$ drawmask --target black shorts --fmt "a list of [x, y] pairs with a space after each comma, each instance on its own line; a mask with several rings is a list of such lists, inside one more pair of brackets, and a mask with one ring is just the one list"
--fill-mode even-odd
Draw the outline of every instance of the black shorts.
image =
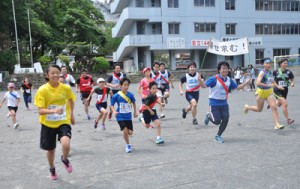
[[163, 88], [158, 88], [162, 93], [163, 96], [165, 93], [165, 92], [169, 92], [170, 86], [169, 88], [169, 84], [160, 84], [163, 85]]
[[102, 108], [107, 109], [107, 102], [102, 102], [104, 103], [96, 104], [96, 108], [100, 113], [100, 111]]
[[121, 120], [123, 121], [118, 121], [119, 127], [120, 125], [120, 129], [122, 132], [124, 128], [128, 128], [126, 129], [133, 131], [133, 127], [132, 120]]
[[67, 136], [71, 139], [72, 134], [71, 133], [71, 126], [67, 124], [64, 124], [60, 126], [57, 128], [50, 128], [42, 124], [41, 126], [40, 141], [40, 148], [44, 150], [52, 150], [56, 148], [56, 136], [58, 136], [58, 141], [60, 141], [61, 137], [66, 136]]
[[143, 113], [143, 117], [146, 124], [150, 124], [152, 120], [153, 122], [158, 119], [160, 119], [158, 117], [155, 109], [152, 109], [152, 111], [154, 112], [154, 116], [153, 114], [152, 116], [148, 110], [145, 110]]
[[18, 109], [18, 105], [17, 107], [8, 106], [8, 109], [9, 111], [14, 110], [15, 112], [16, 113]]
[[277, 89], [279, 90], [274, 90], [274, 95], [276, 98], [277, 99], [281, 97], [283, 97], [285, 100], [287, 98], [288, 92], [288, 88], [283, 89], [285, 90], [281, 90]]
[[186, 100], [190, 103], [192, 99], [195, 99], [198, 103], [199, 97], [199, 91], [194, 91], [196, 92], [187, 92], [185, 93], [186, 99]]
[[80, 95], [81, 93], [80, 98], [81, 96], [81, 100], [86, 99], [89, 97], [90, 93], [81, 92]]

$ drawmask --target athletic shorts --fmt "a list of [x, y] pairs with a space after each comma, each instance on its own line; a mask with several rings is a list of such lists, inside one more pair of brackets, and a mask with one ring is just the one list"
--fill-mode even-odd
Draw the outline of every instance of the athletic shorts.
[[15, 112], [16, 113], [18, 109], [18, 106], [14, 107], [10, 106], [8, 106], [8, 109], [9, 111], [14, 110]]
[[42, 124], [41, 126], [40, 141], [40, 148], [44, 150], [52, 150], [56, 148], [56, 136], [58, 136], [57, 140], [60, 141], [61, 137], [66, 136], [67, 136], [71, 139], [72, 134], [71, 131], [71, 126], [67, 124], [64, 124], [60, 126], [57, 128], [51, 128], [46, 126]]
[[199, 91], [194, 91], [196, 92], [187, 92], [185, 93], [186, 99], [186, 100], [190, 103], [192, 99], [195, 99], [198, 103], [199, 97]]
[[152, 109], [152, 111], [154, 112], [154, 116], [153, 114], [152, 116], [148, 110], [145, 110], [143, 113], [143, 117], [146, 124], [150, 124], [152, 120], [153, 122], [158, 119], [160, 119], [158, 117], [155, 109]]
[[126, 128], [128, 128], [126, 129], [133, 131], [133, 127], [132, 120], [120, 120], [122, 121], [118, 121], [119, 127], [120, 125], [120, 130], [123, 131], [125, 127]]
[[277, 99], [282, 97], [282, 98], [286, 99], [288, 94], [288, 88], [285, 88], [285, 90], [281, 90], [277, 89], [279, 90], [274, 90], [274, 95], [276, 98]]
[[165, 92], [169, 92], [170, 86], [169, 88], [169, 84], [160, 84], [165, 87], [161, 88], [158, 88], [161, 92], [163, 96], [165, 93]]
[[107, 102], [102, 102], [104, 103], [96, 104], [96, 108], [100, 113], [101, 108], [102, 108], [106, 109], [107, 107]]
[[269, 96], [273, 94], [273, 88], [268, 89], [264, 89], [258, 88], [257, 89], [255, 94], [259, 96], [259, 97], [263, 99], [267, 99]]
[[[81, 93], [80, 98], [81, 96], [81, 100], [87, 99], [89, 97], [90, 93], [81, 92], [80, 95]], [[92, 96], [91, 97], [92, 99]]]

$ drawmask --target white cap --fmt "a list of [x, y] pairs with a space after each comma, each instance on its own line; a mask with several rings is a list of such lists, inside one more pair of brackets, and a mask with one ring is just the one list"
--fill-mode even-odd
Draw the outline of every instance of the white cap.
[[100, 82], [104, 82], [106, 81], [102, 78], [98, 78], [97, 80], [97, 84]]

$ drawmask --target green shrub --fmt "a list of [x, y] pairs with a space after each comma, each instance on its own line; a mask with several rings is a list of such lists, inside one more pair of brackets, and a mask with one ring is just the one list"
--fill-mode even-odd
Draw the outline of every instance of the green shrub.
[[93, 67], [93, 71], [95, 72], [99, 72], [104, 73], [108, 70], [109, 66], [109, 64], [107, 60], [103, 57], [94, 57], [96, 58], [92, 58], [94, 59], [92, 60], [94, 64]]
[[44, 65], [46, 65], [50, 63], [51, 61], [51, 57], [49, 56], [40, 56], [42, 57], [38, 58], [38, 62], [39, 62]]
[[0, 52], [0, 70], [4, 71], [8, 71], [10, 74], [14, 72], [14, 67], [17, 63], [17, 59], [15, 55], [11, 49], [5, 49], [1, 51]]

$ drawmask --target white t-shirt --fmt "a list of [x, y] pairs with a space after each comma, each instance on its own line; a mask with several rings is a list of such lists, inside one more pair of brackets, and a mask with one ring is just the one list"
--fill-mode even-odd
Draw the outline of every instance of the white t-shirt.
[[19, 106], [17, 105], [18, 99], [20, 99], [20, 94], [19, 96], [18, 92], [14, 91], [10, 92], [9, 91], [5, 93], [4, 97], [7, 101], [7, 106], [15, 107]]

